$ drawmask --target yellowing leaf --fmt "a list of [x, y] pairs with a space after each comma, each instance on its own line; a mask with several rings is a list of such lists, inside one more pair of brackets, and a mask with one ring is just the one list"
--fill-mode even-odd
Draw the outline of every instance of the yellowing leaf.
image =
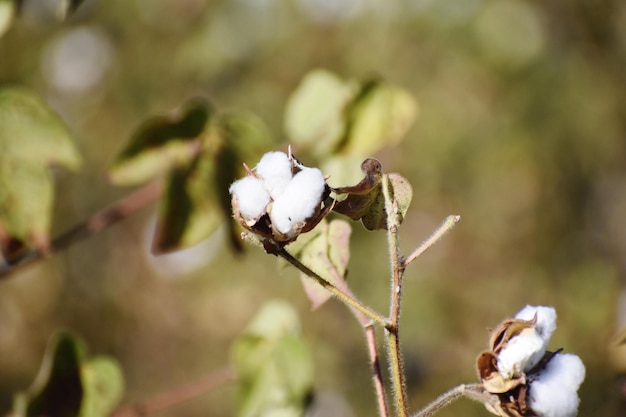
[[15, 17], [16, 13], [16, 6], [14, 0], [0, 0], [0, 37], [9, 30]]
[[161, 116], [150, 119], [137, 129], [126, 148], [119, 155], [110, 169], [108, 175], [111, 182], [117, 185], [135, 185], [143, 183], [167, 173], [171, 170], [189, 163], [203, 147], [203, 136], [207, 131], [212, 110], [208, 102], [201, 99], [193, 99], [186, 103], [180, 111], [171, 116]]
[[376, 152], [384, 146], [396, 143], [404, 136], [413, 123], [417, 115], [417, 103], [411, 94], [402, 89], [382, 82], [373, 82], [363, 86], [363, 91], [351, 105], [349, 115], [349, 129], [341, 150], [343, 153], [363, 155], [370, 155]]
[[[27, 89], [19, 87], [0, 87], [0, 227], [3, 231], [0, 244], [4, 248], [8, 246], [10, 241], [22, 241], [28, 246], [33, 245], [45, 250], [47, 246], [53, 197], [53, 184], [48, 168], [51, 164], [75, 170], [80, 164], [80, 157], [74, 146], [69, 132], [59, 117], [53, 113], [40, 98]], [[13, 254], [5, 253], [9, 261]]]
[[344, 81], [329, 71], [319, 69], [309, 72], [288, 100], [285, 118], [285, 130], [290, 140], [294, 144], [299, 145], [317, 155], [324, 155], [333, 151], [343, 137], [346, 128], [345, 111], [355, 93], [355, 86]]
[[124, 379], [120, 366], [114, 359], [102, 356], [98, 356], [84, 362], [81, 367], [81, 376], [84, 390], [84, 394], [80, 412], [80, 417], [108, 417], [121, 400], [124, 392]]

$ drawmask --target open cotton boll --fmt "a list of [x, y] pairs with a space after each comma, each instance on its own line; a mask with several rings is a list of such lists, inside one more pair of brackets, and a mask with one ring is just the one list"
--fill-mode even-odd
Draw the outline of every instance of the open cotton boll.
[[248, 176], [236, 181], [230, 186], [229, 191], [236, 200], [239, 212], [246, 221], [256, 221], [264, 214], [270, 201], [270, 195], [264, 185], [263, 181], [258, 178], [251, 176]]
[[528, 396], [528, 405], [539, 417], [576, 417], [579, 401], [577, 391], [585, 376], [585, 367], [578, 356], [570, 354], [556, 354], [530, 384]]
[[270, 217], [273, 226], [281, 233], [289, 237], [293, 237], [295, 233], [294, 226], [305, 221], [313, 215], [320, 204], [326, 185], [324, 177], [321, 171], [316, 168], [305, 168], [296, 174], [289, 183], [282, 194], [275, 200], [272, 206]]
[[515, 317], [518, 319], [527, 320], [532, 320], [536, 316], [536, 323], [535, 328], [540, 337], [544, 340], [545, 345], [547, 346], [548, 342], [556, 328], [556, 320], [557, 316], [556, 311], [553, 307], [547, 306], [532, 306], [528, 305], [519, 311]]
[[287, 154], [279, 151], [267, 152], [260, 160], [255, 169], [256, 175], [262, 179], [272, 199], [275, 200], [282, 194], [292, 178], [292, 164]]
[[544, 341], [538, 334], [535, 329], [531, 327], [523, 330], [521, 333], [511, 338], [498, 355], [497, 364], [498, 371], [506, 379], [520, 376], [522, 372], [530, 371], [541, 359], [545, 353], [545, 345]]

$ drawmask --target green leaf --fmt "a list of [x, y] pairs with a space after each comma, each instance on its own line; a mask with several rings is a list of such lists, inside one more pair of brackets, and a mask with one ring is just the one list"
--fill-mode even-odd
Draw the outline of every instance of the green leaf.
[[[298, 257], [300, 261], [322, 277], [336, 286], [342, 287], [341, 281], [345, 279], [350, 255], [349, 241], [351, 233], [351, 227], [346, 221], [336, 219], [329, 222], [323, 221], [311, 232], [313, 236], [305, 241], [297, 241], [289, 247], [293, 255]], [[317, 309], [332, 296], [328, 291], [302, 273], [301, 280], [306, 294], [312, 305], [312, 309]]]
[[19, 394], [15, 397], [13, 413], [14, 417], [107, 417], [121, 399], [124, 385], [122, 371], [115, 360], [104, 357], [96, 357], [86, 360], [86, 347], [80, 338], [69, 332], [59, 332], [51, 340], [46, 351], [41, 368], [32, 386], [24, 393]]
[[411, 94], [400, 88], [378, 81], [363, 83], [361, 91], [350, 107], [348, 115], [348, 127], [341, 151], [348, 154], [365, 155], [370, 155], [376, 152], [384, 146], [397, 143], [406, 133], [416, 119], [418, 109], [417, 102]]
[[[22, 242], [27, 246], [35, 246], [45, 251], [49, 241], [49, 232], [53, 199], [53, 182], [47, 167], [55, 165], [75, 170], [80, 164], [80, 157], [73, 144], [71, 136], [64, 124], [35, 94], [21, 87], [0, 87], [0, 228], [3, 232], [0, 236], [0, 245], [4, 248], [12, 246], [11, 242]], [[5, 258], [10, 262], [15, 254], [4, 251]]]
[[162, 116], [151, 118], [141, 125], [133, 135], [128, 145], [119, 155], [114, 162], [108, 173], [109, 180], [116, 185], [135, 185], [143, 183], [167, 173], [173, 169], [189, 164], [202, 148], [204, 138], [207, 133], [211, 117], [212, 109], [209, 103], [202, 99], [192, 99], [185, 104], [181, 110], [170, 116]]
[[355, 85], [344, 81], [329, 71], [318, 69], [307, 74], [301, 83], [289, 98], [286, 110], [285, 121], [285, 130], [290, 140], [295, 144], [317, 155], [325, 155], [331, 153], [336, 147], [342, 138], [346, 128], [345, 112], [357, 89]]
[[84, 391], [83, 399], [80, 412], [80, 417], [107, 417], [121, 401], [124, 390], [124, 378], [119, 364], [112, 358], [101, 356], [97, 356], [83, 363], [81, 367], [81, 374]]
[[85, 349], [80, 340], [68, 333], [59, 333], [47, 348], [41, 368], [33, 384], [26, 393], [17, 395], [14, 405], [14, 413], [19, 417], [36, 417], [40, 416], [59, 417], [77, 417], [79, 413], [84, 392], [81, 380], [80, 367], [80, 362], [84, 354]]
[[388, 179], [390, 197], [397, 202], [399, 221], [402, 222], [412, 199], [412, 188], [407, 179], [396, 173], [382, 174], [382, 168], [379, 162], [370, 157], [363, 162], [362, 169], [365, 175], [361, 181], [354, 186], [335, 188], [335, 194], [347, 194], [346, 198], [334, 205], [333, 210], [354, 220], [361, 220], [366, 229], [371, 230], [387, 229], [387, 215], [385, 207], [385, 200], [382, 185], [384, 181], [383, 174]]
[[302, 416], [312, 387], [313, 379], [313, 368], [311, 354], [307, 346], [301, 338], [299, 321], [296, 313], [289, 303], [274, 300], [265, 305], [234, 344], [231, 352], [232, 360], [239, 377], [241, 399], [237, 416], [242, 417], [273, 416]]
[[215, 185], [216, 177], [216, 165], [211, 155], [205, 152], [196, 156], [189, 165], [173, 171], [168, 178], [168, 183], [160, 204], [155, 239], [153, 245], [153, 252], [158, 254], [172, 251], [195, 245], [205, 239], [218, 228], [223, 218], [222, 212], [219, 208]]
[[16, 7], [16, 3], [12, 0], [0, 0], [0, 37], [2, 37], [11, 27], [17, 13]]
[[22, 87], [5, 87], [0, 89], [0, 154], [11, 152], [15, 157], [36, 165], [55, 165], [74, 170], [80, 166], [81, 159], [73, 143], [72, 137], [64, 123], [37, 95]]

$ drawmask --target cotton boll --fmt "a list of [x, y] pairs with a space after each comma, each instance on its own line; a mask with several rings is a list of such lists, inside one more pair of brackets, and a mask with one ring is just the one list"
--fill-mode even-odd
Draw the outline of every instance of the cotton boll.
[[264, 185], [263, 181], [253, 176], [247, 176], [235, 182], [230, 186], [229, 191], [232, 194], [236, 201], [239, 212], [245, 221], [256, 221], [264, 214], [270, 201], [270, 195]]
[[557, 316], [556, 311], [553, 307], [547, 306], [532, 306], [528, 305], [516, 314], [516, 319], [531, 320], [536, 316], [536, 330], [539, 335], [543, 339], [546, 347], [556, 327], [556, 320]]
[[316, 168], [305, 168], [297, 173], [289, 183], [282, 194], [275, 200], [272, 206], [270, 217], [273, 226], [281, 233], [292, 238], [295, 234], [294, 226], [298, 225], [314, 215], [321, 202], [322, 196], [325, 190], [326, 185], [324, 177], [321, 171]]
[[558, 354], [549, 361], [545, 368], [536, 377], [530, 384], [528, 403], [532, 410], [540, 417], [576, 417], [579, 403], [577, 391], [585, 376], [585, 367], [578, 356], [570, 354]]
[[276, 151], [266, 153], [260, 160], [255, 169], [257, 176], [263, 179], [265, 186], [273, 200], [275, 200], [281, 195], [292, 178], [292, 164], [287, 155], [283, 152]]
[[539, 335], [533, 327], [522, 330], [524, 331], [510, 339], [498, 355], [497, 364], [498, 371], [506, 379], [520, 376], [522, 372], [526, 372], [533, 368], [541, 359], [545, 353], [545, 345], [544, 341]]

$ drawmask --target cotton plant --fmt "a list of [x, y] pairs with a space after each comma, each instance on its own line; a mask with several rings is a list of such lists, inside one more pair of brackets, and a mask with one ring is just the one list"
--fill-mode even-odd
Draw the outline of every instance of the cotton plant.
[[[407, 180], [397, 174], [385, 174], [379, 161], [369, 157], [362, 163], [363, 179], [355, 185], [336, 188], [330, 188], [322, 171], [304, 165], [295, 158], [289, 148], [289, 152], [269, 152], [251, 169], [245, 165], [247, 175], [230, 185], [234, 216], [244, 228], [262, 242], [267, 252], [283, 258], [351, 308], [366, 330], [380, 416], [389, 417], [378, 363], [372, 325], [377, 324], [384, 326], [387, 343], [396, 413], [400, 417], [409, 417], [398, 335], [399, 317], [403, 273], [407, 266], [440, 238], [459, 221], [459, 216], [449, 216], [427, 240], [407, 256], [400, 256], [397, 232], [411, 198], [411, 189]], [[456, 399], [464, 396], [482, 402], [490, 413], [503, 417], [576, 417], [579, 403], [578, 390], [585, 376], [585, 367], [578, 356], [548, 349], [551, 337], [556, 329], [557, 312], [551, 306], [526, 306], [513, 317], [505, 319], [491, 332], [488, 350], [480, 354], [476, 362], [480, 383], [462, 385], [444, 394], [411, 417], [424, 417], [432, 415]], [[390, 315], [386, 318], [357, 299], [343, 280], [347, 266], [347, 227], [323, 220], [331, 210], [359, 221], [369, 230], [387, 229], [393, 271]], [[302, 243], [288, 248], [300, 235], [318, 229]], [[317, 272], [297, 259], [294, 254], [322, 269]]]

